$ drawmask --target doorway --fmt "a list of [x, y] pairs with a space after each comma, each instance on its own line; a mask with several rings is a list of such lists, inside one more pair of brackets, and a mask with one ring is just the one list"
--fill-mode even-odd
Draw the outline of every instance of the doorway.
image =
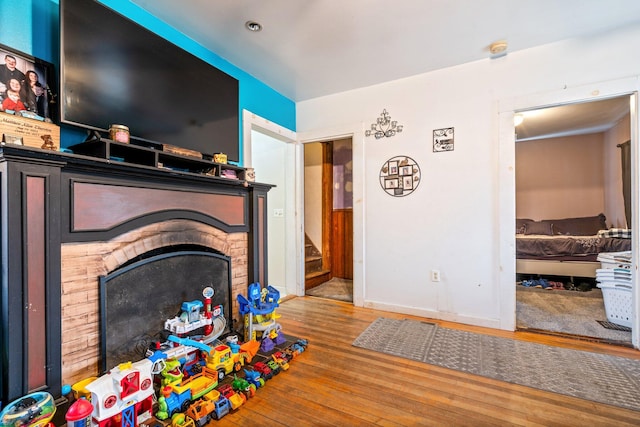
[[[631, 228], [630, 212], [626, 212], [624, 192], [631, 184], [630, 175], [623, 173], [621, 146], [631, 140], [632, 131], [631, 110], [631, 96], [627, 95], [591, 101], [515, 112], [522, 124], [516, 124], [515, 152], [516, 270], [516, 329], [553, 334], [578, 336], [630, 346], [632, 339], [631, 329], [607, 321], [606, 302], [598, 285], [596, 270], [601, 268], [596, 253], [628, 251], [630, 256], [632, 247], [631, 234], [627, 232], [627, 240], [617, 238], [604, 242], [605, 237], [596, 237], [601, 229], [627, 230]], [[587, 217], [599, 221], [589, 232], [581, 230], [561, 230], [560, 221], [586, 221]], [[545, 257], [540, 256], [529, 249], [545, 245]], [[546, 245], [553, 241], [566, 245], [558, 248]], [[598, 244], [606, 245], [607, 249], [595, 249]], [[567, 244], [575, 246], [568, 253]]]
[[245, 166], [255, 168], [255, 181], [275, 185], [268, 193], [267, 204], [267, 243], [268, 263], [266, 270], [268, 274], [268, 284], [278, 289], [282, 297], [301, 294], [299, 286], [302, 282], [299, 273], [297, 260], [300, 249], [296, 224], [296, 211], [297, 183], [296, 174], [297, 144], [296, 133], [247, 111], [243, 110], [243, 138], [244, 142], [243, 161]]
[[304, 144], [304, 189], [305, 269], [305, 294], [349, 302], [353, 302], [353, 184], [352, 137]]

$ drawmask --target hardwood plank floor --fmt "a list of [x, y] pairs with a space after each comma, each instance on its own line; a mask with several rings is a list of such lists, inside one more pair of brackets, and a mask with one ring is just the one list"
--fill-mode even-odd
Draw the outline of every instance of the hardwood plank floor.
[[[278, 310], [283, 331], [287, 334], [309, 339], [309, 348], [292, 362], [291, 369], [273, 378], [237, 411], [209, 425], [232, 426], [497, 426], [640, 426], [640, 412], [565, 396], [477, 376], [354, 347], [350, 344], [377, 317], [420, 319], [412, 316], [356, 307], [347, 303], [312, 297], [296, 297], [283, 302]], [[524, 332], [507, 332], [434, 320], [430, 320], [443, 326], [540, 343], [640, 359], [640, 352], [629, 348]]]

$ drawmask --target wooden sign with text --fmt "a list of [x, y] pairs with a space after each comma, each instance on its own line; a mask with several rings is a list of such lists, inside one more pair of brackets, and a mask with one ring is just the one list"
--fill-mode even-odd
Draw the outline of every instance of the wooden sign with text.
[[0, 134], [2, 134], [2, 142], [38, 148], [42, 148], [44, 142], [43, 135], [50, 135], [54, 145], [58, 150], [60, 146], [60, 128], [55, 124], [28, 118], [0, 112]]

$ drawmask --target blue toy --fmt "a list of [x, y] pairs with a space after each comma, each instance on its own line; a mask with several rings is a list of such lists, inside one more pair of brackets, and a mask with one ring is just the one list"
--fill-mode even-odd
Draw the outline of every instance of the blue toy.
[[260, 372], [253, 370], [244, 369], [245, 377], [246, 380], [251, 384], [252, 384], [258, 388], [263, 387], [265, 382], [264, 380], [261, 376]]
[[259, 283], [251, 283], [248, 288], [248, 298], [241, 295], [237, 295], [240, 315], [244, 316], [244, 337], [245, 341], [256, 340], [261, 340], [261, 350], [265, 352], [271, 351], [277, 344], [281, 344], [287, 341], [281, 334], [281, 325], [275, 321], [279, 317], [276, 313], [276, 309], [279, 305], [280, 294], [278, 290], [269, 285], [262, 289]]
[[46, 392], [34, 392], [18, 399], [8, 404], [0, 413], [0, 426], [18, 426], [41, 427], [48, 426], [56, 411], [56, 406], [52, 395]]

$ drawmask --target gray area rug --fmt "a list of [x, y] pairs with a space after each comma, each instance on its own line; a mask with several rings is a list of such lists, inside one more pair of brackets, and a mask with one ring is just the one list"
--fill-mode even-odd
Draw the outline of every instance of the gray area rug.
[[401, 320], [378, 318], [352, 342], [354, 346], [398, 356], [443, 367], [561, 394], [640, 411], [640, 361], [613, 356], [561, 348], [440, 327], [435, 324], [410, 320]]

